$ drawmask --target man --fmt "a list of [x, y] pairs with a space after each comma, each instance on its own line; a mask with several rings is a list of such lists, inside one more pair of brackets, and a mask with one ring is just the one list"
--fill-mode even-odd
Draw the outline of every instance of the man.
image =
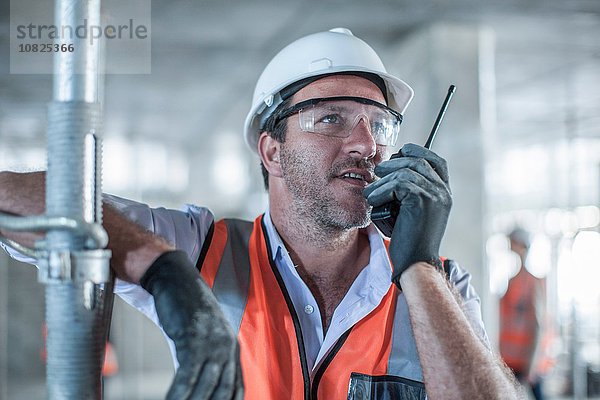
[[[480, 315], [479, 300], [469, 282], [470, 276], [453, 261], [441, 262], [438, 252], [451, 205], [446, 162], [434, 153], [411, 143], [402, 148], [402, 157], [387, 161], [390, 146], [395, 144], [402, 115], [413, 95], [410, 86], [387, 73], [376, 52], [346, 29], [340, 28], [303, 37], [282, 50], [268, 65], [258, 81], [245, 129], [246, 142], [259, 155], [269, 196], [269, 209], [253, 222], [234, 220], [215, 221], [207, 209], [190, 206], [183, 212], [149, 207], [109, 196], [105, 222], [114, 256], [112, 265], [120, 279], [140, 284], [154, 296], [156, 311], [149, 294], [136, 285], [119, 282], [116, 292], [160, 324], [174, 341], [180, 367], [171, 391], [187, 396], [186, 381], [200, 398], [228, 398], [240, 384], [231, 355], [236, 353], [227, 328], [221, 326], [221, 316], [204, 289], [207, 282], [239, 341], [245, 393], [247, 399], [434, 399], [514, 398], [518, 396], [512, 378], [490, 351]], [[369, 219], [370, 209], [392, 201], [399, 201], [402, 206], [390, 241], [384, 240]], [[167, 239], [168, 244], [124, 221], [115, 208], [152, 232]], [[0, 187], [29, 187], [20, 177], [2, 177]], [[204, 282], [194, 283], [197, 274], [190, 261], [200, 270]], [[29, 178], [29, 186], [40, 186], [40, 176]], [[8, 201], [0, 199], [1, 208], [9, 209]], [[32, 213], [31, 209], [11, 210], [15, 213]], [[216, 388], [219, 397], [210, 397]]]
[[511, 250], [519, 256], [520, 266], [518, 273], [510, 280], [506, 292], [500, 301], [500, 339], [499, 346], [500, 354], [505, 362], [513, 371], [520, 382], [530, 388], [536, 400], [543, 399], [542, 377], [550, 365], [550, 359], [545, 355], [547, 335], [545, 328], [546, 319], [545, 304], [545, 282], [531, 274], [525, 267], [525, 263], [530, 246], [530, 234], [521, 228], [516, 228], [509, 234], [510, 246]]

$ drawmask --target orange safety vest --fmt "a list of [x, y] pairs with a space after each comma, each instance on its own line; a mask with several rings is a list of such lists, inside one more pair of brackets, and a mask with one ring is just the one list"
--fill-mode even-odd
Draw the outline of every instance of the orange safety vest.
[[500, 329], [499, 346], [500, 354], [509, 367], [517, 372], [525, 373], [529, 370], [536, 344], [535, 340], [541, 327], [536, 314], [536, 296], [540, 295], [539, 291], [543, 289], [543, 281], [535, 277], [523, 268], [510, 280], [505, 294], [500, 301]]
[[426, 399], [421, 370], [404, 296], [392, 284], [377, 308], [343, 334], [317, 368], [311, 382], [299, 322], [292, 303], [271, 255], [265, 228], [260, 215], [253, 223], [234, 219], [220, 220], [213, 225], [205, 242], [197, 264], [202, 276], [213, 291], [238, 338], [246, 399], [277, 400], [287, 399], [322, 400], [363, 399]]

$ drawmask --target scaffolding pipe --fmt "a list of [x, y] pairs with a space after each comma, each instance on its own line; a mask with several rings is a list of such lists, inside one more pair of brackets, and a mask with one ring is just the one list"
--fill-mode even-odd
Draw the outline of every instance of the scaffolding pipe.
[[[54, 60], [53, 101], [48, 108], [48, 168], [46, 182], [46, 217], [51, 218], [68, 218], [74, 221], [82, 221], [101, 224], [100, 189], [96, 176], [99, 170], [99, 141], [101, 134], [101, 106], [99, 100], [99, 44], [92, 45], [86, 41], [86, 37], [60, 38], [60, 44], [73, 44], [74, 52], [56, 52]], [[49, 399], [98, 399], [102, 398], [101, 373], [106, 338], [112, 307], [112, 288], [109, 282], [101, 292], [98, 284], [90, 280], [75, 280], [71, 275], [71, 263], [74, 259], [67, 255], [86, 249], [86, 235], [73, 230], [49, 229], [44, 246], [49, 255], [47, 263], [47, 276], [42, 278], [46, 284], [46, 320], [48, 328], [47, 347], [47, 393]], [[77, 27], [87, 22], [87, 26], [100, 25], [100, 0], [55, 0], [55, 26]], [[93, 154], [92, 169], [85, 159], [85, 154]], [[80, 270], [85, 270], [86, 266], [82, 264]]]

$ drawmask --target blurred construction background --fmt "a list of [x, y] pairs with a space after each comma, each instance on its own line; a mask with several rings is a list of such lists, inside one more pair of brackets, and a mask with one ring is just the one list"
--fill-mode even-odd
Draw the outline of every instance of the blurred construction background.
[[[423, 143], [449, 84], [454, 83], [458, 89], [433, 149], [449, 160], [454, 206], [442, 251], [469, 269], [482, 300], [485, 321], [492, 343], [497, 344], [499, 300], [516, 265], [503, 235], [517, 224], [534, 233], [529, 266], [535, 276], [546, 277], [551, 324], [554, 332], [551, 350], [555, 364], [544, 383], [552, 399], [598, 397], [600, 389], [600, 212], [600, 0], [441, 0], [323, 1], [230, 0], [176, 1], [155, 0], [135, 2], [146, 9], [150, 23], [149, 60], [134, 52], [104, 61], [108, 64], [148, 66], [147, 71], [105, 75], [103, 99], [105, 114], [104, 191], [158, 205], [178, 208], [184, 203], [206, 205], [218, 216], [255, 217], [267, 204], [256, 157], [247, 150], [242, 139], [242, 124], [250, 105], [254, 84], [266, 62], [289, 42], [307, 34], [343, 25], [377, 49], [389, 71], [407, 81], [415, 90], [416, 96], [405, 117], [402, 141]], [[35, 399], [44, 397], [43, 327], [44, 297], [34, 267], [17, 263], [0, 253], [0, 399]], [[2, 0], [0, 11], [0, 169], [27, 171], [45, 168], [46, 105], [52, 96], [52, 75], [11, 73], [9, 55], [11, 12], [9, 0]], [[105, 379], [106, 399], [163, 399], [173, 374], [171, 358], [161, 333], [145, 318], [117, 299], [112, 324], [111, 341], [120, 367], [116, 374]], [[116, 15], [129, 3], [112, 1], [104, 4], [103, 15]]]

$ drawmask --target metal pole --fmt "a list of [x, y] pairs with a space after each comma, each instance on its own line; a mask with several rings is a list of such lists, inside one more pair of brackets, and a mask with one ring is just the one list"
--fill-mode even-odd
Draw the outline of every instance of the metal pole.
[[[58, 229], [50, 229], [43, 244], [48, 255], [44, 269], [40, 268], [42, 281], [46, 284], [46, 319], [48, 328], [47, 347], [48, 352], [47, 373], [48, 399], [98, 399], [102, 398], [101, 371], [108, 323], [112, 306], [112, 289], [109, 283], [102, 292], [97, 282], [106, 281], [106, 276], [91, 280], [92, 269], [99, 271], [107, 260], [107, 252], [86, 250], [86, 237], [82, 233]], [[53, 99], [48, 112], [48, 168], [46, 184], [46, 217], [66, 217], [90, 223], [101, 223], [100, 188], [96, 175], [99, 169], [99, 142], [102, 129], [98, 79], [99, 44], [91, 45], [88, 31], [82, 39], [77, 35], [62, 37], [59, 44], [73, 45], [74, 52], [57, 52], [54, 59], [55, 70]], [[100, 0], [57, 0], [55, 7], [55, 26], [75, 29], [80, 26], [100, 25]], [[88, 278], [74, 280], [74, 268]]]

